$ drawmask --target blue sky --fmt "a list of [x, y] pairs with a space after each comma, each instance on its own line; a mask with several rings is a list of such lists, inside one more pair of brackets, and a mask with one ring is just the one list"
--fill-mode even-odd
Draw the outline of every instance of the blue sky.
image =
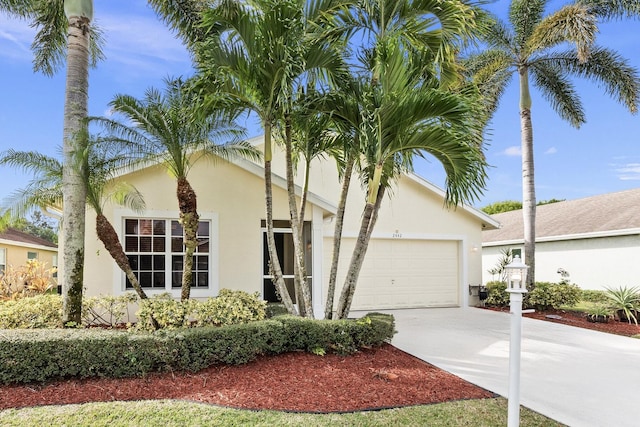
[[[632, 115], [591, 82], [577, 81], [587, 115], [587, 123], [578, 131], [558, 118], [545, 101], [534, 90], [532, 111], [536, 168], [537, 200], [558, 199], [572, 199], [640, 187], [640, 115]], [[105, 31], [106, 43], [105, 52], [107, 59], [90, 71], [89, 108], [90, 115], [105, 115], [108, 111], [108, 103], [116, 93], [124, 93], [140, 97], [149, 86], [162, 87], [163, 78], [170, 76], [189, 76], [192, 72], [188, 53], [157, 18], [144, 0], [94, 0], [95, 21]], [[0, 68], [2, 72], [3, 89], [0, 101], [0, 152], [10, 148], [39, 151], [55, 156], [62, 141], [64, 90], [64, 69], [52, 78], [33, 73], [30, 47], [34, 32], [27, 23], [0, 15]], [[490, 164], [488, 184], [483, 197], [474, 204], [479, 207], [501, 200], [521, 200], [520, 126], [519, 122], [517, 84], [514, 79], [491, 124], [492, 129], [486, 152]], [[602, 26], [598, 39], [599, 44], [616, 50], [630, 61], [631, 65], [640, 70], [640, 20], [608, 23]], [[24, 185], [28, 177], [3, 166], [0, 170], [0, 200]], [[444, 176], [441, 166], [435, 162], [419, 161], [416, 172], [440, 186], [444, 186]], [[499, 0], [490, 8], [503, 17], [510, 2]], [[261, 132], [254, 124], [250, 123], [249, 137]], [[551, 1], [551, 10], [555, 10], [565, 2]]]

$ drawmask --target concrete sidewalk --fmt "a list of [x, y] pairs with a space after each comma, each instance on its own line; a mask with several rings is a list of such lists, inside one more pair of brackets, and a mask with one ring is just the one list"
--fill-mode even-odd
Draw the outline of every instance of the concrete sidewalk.
[[[522, 405], [572, 427], [591, 426], [640, 426], [640, 340], [537, 320], [524, 318], [521, 363], [521, 401]], [[419, 358], [461, 377], [466, 380], [506, 397], [508, 393], [508, 371], [510, 315], [476, 308], [451, 308], [447, 309], [412, 309], [387, 311], [395, 316], [397, 333], [393, 340], [393, 345]]]

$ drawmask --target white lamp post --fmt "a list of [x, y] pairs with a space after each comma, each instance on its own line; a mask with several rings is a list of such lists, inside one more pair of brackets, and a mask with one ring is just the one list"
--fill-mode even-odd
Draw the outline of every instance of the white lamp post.
[[504, 267], [508, 284], [507, 291], [510, 295], [511, 330], [510, 335], [509, 368], [508, 411], [508, 427], [515, 427], [519, 426], [520, 412], [520, 367], [521, 345], [522, 324], [521, 320], [522, 316], [522, 308], [523, 294], [527, 292], [526, 285], [526, 278], [528, 266], [523, 263], [517, 254], [510, 263]]

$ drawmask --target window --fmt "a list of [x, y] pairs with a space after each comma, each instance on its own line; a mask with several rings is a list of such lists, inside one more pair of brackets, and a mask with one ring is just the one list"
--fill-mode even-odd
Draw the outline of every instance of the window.
[[57, 254], [53, 254], [52, 257], [52, 265], [51, 267], [56, 269], [56, 270], [53, 274], [53, 278], [57, 278], [58, 276], [57, 270], [58, 264], [58, 256]]
[[[125, 218], [125, 251], [134, 272], [142, 287], [149, 289], [168, 290], [181, 287], [184, 257], [183, 229], [178, 220], [162, 219], [155, 219]], [[198, 244], [193, 258], [192, 289], [208, 289], [210, 272], [210, 221], [200, 221], [197, 234]], [[126, 279], [126, 289], [132, 289], [130, 282]]]
[[4, 248], [0, 248], [0, 273], [2, 273], [5, 271], [6, 265], [6, 249]]
[[518, 248], [514, 249], [511, 249], [512, 253], [512, 257], [515, 258], [517, 255], [522, 261], [522, 249]]
[[27, 252], [27, 259], [30, 260], [37, 260], [38, 258], [38, 253], [36, 252]]

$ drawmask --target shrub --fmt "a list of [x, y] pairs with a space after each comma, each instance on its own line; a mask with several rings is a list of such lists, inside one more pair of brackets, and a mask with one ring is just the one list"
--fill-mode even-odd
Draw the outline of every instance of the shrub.
[[73, 329], [14, 331], [4, 331], [0, 338], [0, 383], [22, 383], [68, 377], [117, 377], [140, 376], [154, 371], [199, 370], [214, 364], [239, 364], [248, 362], [263, 354], [274, 354], [290, 351], [305, 350], [320, 353], [324, 350], [351, 353], [362, 347], [380, 345], [391, 340], [395, 332], [393, 316], [373, 313], [357, 320], [321, 321], [283, 316], [275, 319], [228, 326], [162, 330], [153, 333], [131, 332], [97, 329]]
[[0, 300], [12, 300], [29, 297], [45, 293], [50, 289], [56, 287], [56, 282], [53, 276], [57, 270], [55, 267], [47, 268], [46, 263], [42, 263], [35, 259], [27, 260], [26, 264], [18, 267], [14, 267], [10, 265], [0, 275]]
[[125, 313], [129, 322], [128, 315], [128, 305], [137, 301], [137, 295], [132, 292], [128, 292], [118, 296], [104, 295], [93, 297], [83, 299], [82, 316], [84, 326], [99, 325], [115, 326], [124, 322]]
[[39, 295], [32, 297], [0, 302], [0, 329], [33, 328], [58, 328], [62, 326], [62, 298], [58, 295]]
[[533, 307], [539, 310], [547, 310], [552, 308], [556, 309], [563, 305], [574, 305], [578, 302], [581, 295], [581, 289], [576, 285], [565, 283], [536, 282], [533, 290], [529, 293], [527, 302], [528, 306]]
[[509, 305], [509, 295], [506, 290], [507, 286], [506, 282], [498, 281], [491, 281], [486, 284], [488, 295], [485, 303], [492, 306], [503, 307]]
[[272, 318], [277, 316], [289, 314], [284, 304], [280, 303], [267, 303], [266, 308], [266, 318]]
[[580, 300], [600, 304], [608, 304], [609, 300], [604, 290], [581, 290]]
[[196, 301], [192, 300], [182, 301], [174, 300], [169, 293], [164, 293], [147, 299], [140, 300], [139, 309], [136, 313], [138, 320], [136, 327], [137, 330], [152, 331], [156, 329], [152, 323], [152, 318], [155, 319], [161, 329], [174, 329], [188, 326], [189, 322], [189, 316]]
[[609, 300], [610, 307], [617, 312], [618, 316], [621, 321], [627, 320], [630, 324], [632, 320], [637, 326], [638, 322], [638, 311], [640, 311], [640, 288], [636, 287], [627, 287], [611, 288], [607, 287], [605, 292]]
[[262, 300], [257, 292], [252, 294], [242, 291], [237, 291], [226, 289], [222, 289], [217, 297], [208, 299], [204, 302], [195, 304], [192, 314], [198, 326], [209, 325], [216, 326], [246, 323], [252, 321], [263, 320], [266, 316], [266, 301]]

